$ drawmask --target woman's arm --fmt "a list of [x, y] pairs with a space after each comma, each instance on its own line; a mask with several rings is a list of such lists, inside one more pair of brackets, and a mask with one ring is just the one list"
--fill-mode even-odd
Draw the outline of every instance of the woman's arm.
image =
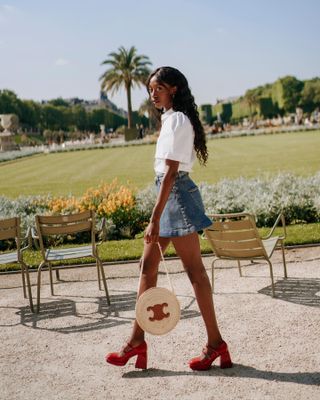
[[144, 236], [146, 243], [157, 242], [159, 238], [159, 226], [160, 218], [169, 196], [173, 186], [175, 179], [177, 175], [179, 165], [179, 161], [169, 160], [167, 158], [166, 163], [167, 169], [163, 178], [160, 188], [156, 203], [153, 210], [149, 225], [146, 229]]

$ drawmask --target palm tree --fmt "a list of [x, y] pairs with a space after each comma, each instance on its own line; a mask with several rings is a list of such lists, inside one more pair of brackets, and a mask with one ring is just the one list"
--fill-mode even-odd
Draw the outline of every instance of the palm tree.
[[149, 128], [150, 130], [157, 127], [157, 120], [155, 107], [154, 106], [149, 98], [146, 98], [140, 106], [138, 111], [140, 116], [144, 116], [146, 114], [148, 115], [149, 123]]
[[112, 94], [120, 89], [121, 86], [124, 86], [127, 94], [128, 116], [128, 128], [132, 128], [132, 113], [131, 90], [135, 85], [140, 87], [140, 85], [145, 83], [146, 79], [150, 72], [148, 66], [152, 64], [147, 56], [141, 55], [137, 55], [137, 49], [133, 46], [127, 51], [122, 45], [118, 50], [118, 52], [113, 52], [108, 55], [109, 57], [100, 64], [103, 65], [109, 65], [110, 67], [100, 78], [101, 82], [101, 89], [106, 92], [110, 91]]

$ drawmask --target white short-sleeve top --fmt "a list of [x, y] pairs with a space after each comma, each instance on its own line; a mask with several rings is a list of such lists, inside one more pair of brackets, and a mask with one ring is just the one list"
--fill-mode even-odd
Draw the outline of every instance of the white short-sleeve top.
[[166, 169], [165, 159], [179, 161], [179, 171], [191, 172], [195, 160], [194, 139], [194, 129], [188, 117], [183, 112], [175, 111], [171, 108], [161, 115], [161, 127], [160, 134], [157, 141], [154, 168], [156, 173], [164, 173]]

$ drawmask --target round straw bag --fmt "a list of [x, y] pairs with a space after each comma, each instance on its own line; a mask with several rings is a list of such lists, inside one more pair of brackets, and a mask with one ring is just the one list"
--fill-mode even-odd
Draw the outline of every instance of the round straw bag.
[[[177, 324], [180, 318], [180, 304], [174, 292], [168, 272], [159, 243], [158, 244], [159, 248], [171, 290], [165, 289], [167, 288], [154, 287], [147, 290], [137, 299], [136, 308], [136, 318], [139, 325], [144, 331], [154, 335], [163, 335], [171, 331]], [[143, 269], [143, 258], [142, 261], [140, 276], [140, 282]]]

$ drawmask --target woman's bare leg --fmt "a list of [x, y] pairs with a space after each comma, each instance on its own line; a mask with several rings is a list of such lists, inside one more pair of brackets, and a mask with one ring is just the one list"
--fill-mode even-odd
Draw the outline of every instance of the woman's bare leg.
[[208, 344], [212, 347], [217, 347], [222, 341], [215, 314], [210, 282], [206, 271], [202, 261], [198, 234], [196, 232], [189, 235], [181, 237], [171, 238], [177, 253], [181, 259], [184, 267], [192, 284], [199, 307], [206, 327], [208, 339]]
[[[157, 283], [158, 269], [161, 258], [159, 248], [157, 243], [145, 243], [144, 248], [144, 262], [142, 275], [139, 290], [139, 297], [143, 292], [152, 287], [155, 287]], [[129, 341], [130, 345], [134, 347], [138, 345], [144, 341], [144, 332], [137, 323], [137, 321], [135, 320], [132, 332]], [[170, 238], [161, 238], [160, 236], [159, 241], [163, 254], [170, 242]]]

